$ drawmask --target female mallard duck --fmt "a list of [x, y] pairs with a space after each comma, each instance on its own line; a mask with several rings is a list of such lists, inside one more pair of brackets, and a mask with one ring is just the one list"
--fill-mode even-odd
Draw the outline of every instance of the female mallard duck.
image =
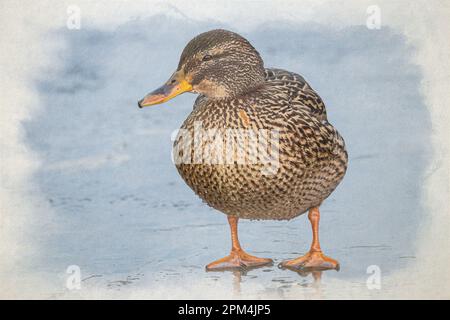
[[[338, 262], [324, 255], [319, 244], [318, 232], [320, 215], [319, 207], [343, 179], [348, 160], [343, 138], [327, 120], [325, 107], [320, 97], [300, 75], [279, 69], [265, 69], [260, 55], [248, 41], [236, 33], [224, 30], [213, 30], [201, 34], [190, 41], [183, 51], [176, 71], [162, 87], [152, 92], [139, 101], [139, 108], [162, 103], [186, 91], [191, 91], [200, 94], [195, 102], [193, 111], [184, 122], [174, 144], [174, 152], [177, 169], [184, 180], [208, 205], [227, 214], [231, 230], [232, 246], [230, 255], [206, 265], [207, 270], [220, 270], [234, 268], [248, 268], [271, 264], [271, 259], [255, 257], [247, 253], [241, 248], [237, 234], [238, 218], [253, 219], [291, 219], [309, 211], [308, 217], [312, 226], [312, 244], [308, 253], [298, 258], [282, 262], [280, 266], [292, 269], [338, 269]], [[268, 145], [271, 151], [276, 155], [269, 154]]]

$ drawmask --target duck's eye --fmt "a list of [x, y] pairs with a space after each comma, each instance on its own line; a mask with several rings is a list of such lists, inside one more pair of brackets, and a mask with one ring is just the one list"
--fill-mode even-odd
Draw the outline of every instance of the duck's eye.
[[202, 61], [208, 61], [212, 59], [212, 56], [208, 54], [204, 56], [203, 55]]

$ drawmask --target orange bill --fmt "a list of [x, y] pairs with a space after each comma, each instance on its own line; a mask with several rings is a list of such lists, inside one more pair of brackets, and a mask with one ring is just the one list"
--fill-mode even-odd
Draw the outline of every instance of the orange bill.
[[164, 85], [150, 93], [146, 95], [143, 99], [138, 102], [138, 106], [141, 108], [144, 107], [163, 103], [181, 94], [192, 90], [192, 86], [186, 78], [183, 69], [174, 73], [171, 77]]

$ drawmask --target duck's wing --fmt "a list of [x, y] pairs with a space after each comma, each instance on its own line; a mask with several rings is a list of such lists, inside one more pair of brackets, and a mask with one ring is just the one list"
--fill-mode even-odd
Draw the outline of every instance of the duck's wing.
[[278, 122], [274, 125], [281, 126], [288, 135], [282, 139], [287, 139], [291, 149], [287, 148], [288, 157], [298, 158], [299, 166], [313, 167], [321, 164], [328, 166], [334, 161], [339, 164], [335, 165], [341, 171], [346, 169], [347, 155], [344, 141], [339, 133], [327, 120], [325, 105], [320, 97], [300, 75], [280, 69], [266, 69], [266, 79], [270, 84], [261, 96], [260, 104], [262, 113], [267, 112], [272, 114], [268, 117], [271, 122]]
[[325, 105], [320, 97], [301, 75], [281, 69], [270, 68], [265, 70], [266, 77], [266, 81], [270, 82], [278, 87], [286, 90], [290, 100], [290, 105], [294, 108], [299, 108], [306, 111], [314, 117], [321, 121], [322, 120], [327, 120], [326, 110]]
[[193, 106], [193, 110], [194, 110], [201, 105], [207, 102], [207, 100], [208, 100], [206, 96], [200, 94], [196, 99]]

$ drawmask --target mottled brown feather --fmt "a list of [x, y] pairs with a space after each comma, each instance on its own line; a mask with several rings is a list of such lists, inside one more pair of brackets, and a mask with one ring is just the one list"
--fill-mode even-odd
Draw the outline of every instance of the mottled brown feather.
[[[226, 214], [249, 219], [291, 219], [322, 203], [338, 185], [345, 175], [348, 159], [344, 141], [337, 131], [327, 120], [325, 106], [320, 97], [300, 75], [279, 69], [266, 69], [264, 85], [257, 89], [232, 99], [210, 99], [202, 95], [196, 100], [193, 111], [183, 123], [182, 129], [192, 130], [196, 121], [202, 121], [203, 129], [218, 129], [223, 131], [227, 128], [242, 129], [259, 129], [278, 130], [280, 134], [279, 153], [280, 167], [275, 175], [263, 175], [263, 164], [177, 164], [177, 168], [181, 176], [200, 198], [212, 207]], [[175, 149], [180, 149], [182, 143], [188, 143], [179, 136], [174, 143]], [[206, 148], [204, 144], [199, 148]]]

